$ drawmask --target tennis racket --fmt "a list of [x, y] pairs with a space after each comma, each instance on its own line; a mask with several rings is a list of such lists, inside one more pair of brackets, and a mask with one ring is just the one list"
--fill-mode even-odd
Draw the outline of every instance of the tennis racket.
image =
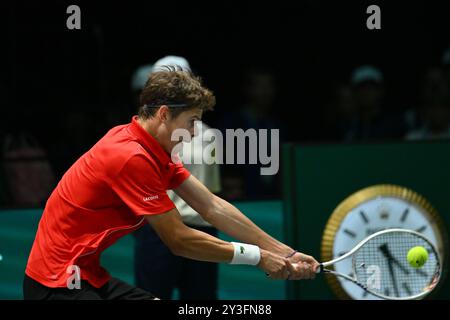
[[[371, 294], [380, 298], [391, 300], [410, 300], [423, 298], [431, 292], [439, 282], [442, 271], [442, 267], [439, 255], [434, 245], [423, 235], [415, 231], [403, 229], [387, 229], [375, 233], [364, 239], [350, 251], [342, 256], [333, 260], [321, 263], [317, 273], [327, 273], [351, 281]], [[416, 246], [423, 246], [428, 252], [428, 258], [425, 264], [419, 268], [415, 268], [408, 263], [407, 256], [409, 250]], [[326, 268], [346, 259], [352, 259], [352, 273], [348, 275]]]

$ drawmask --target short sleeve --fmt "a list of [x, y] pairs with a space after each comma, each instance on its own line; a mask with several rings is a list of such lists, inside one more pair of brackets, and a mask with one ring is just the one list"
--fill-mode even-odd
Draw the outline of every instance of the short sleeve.
[[135, 215], [147, 215], [164, 213], [176, 207], [168, 196], [161, 177], [159, 173], [151, 161], [143, 155], [138, 154], [130, 158], [123, 167], [114, 180], [111, 185], [113, 190], [118, 196], [132, 211]]
[[170, 171], [170, 182], [168, 188], [169, 190], [175, 189], [190, 176], [190, 172], [181, 164], [175, 164], [171, 163], [170, 166], [171, 166]]

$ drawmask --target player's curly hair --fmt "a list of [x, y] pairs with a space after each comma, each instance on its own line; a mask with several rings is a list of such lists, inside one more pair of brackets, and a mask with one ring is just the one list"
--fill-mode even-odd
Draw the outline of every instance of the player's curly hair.
[[191, 72], [178, 67], [170, 66], [164, 66], [151, 73], [140, 95], [139, 118], [146, 119], [154, 115], [161, 105], [167, 105], [173, 118], [175, 118], [184, 111], [195, 108], [199, 108], [204, 111], [213, 110], [215, 103], [215, 97], [212, 91], [203, 86], [201, 78], [195, 75]]

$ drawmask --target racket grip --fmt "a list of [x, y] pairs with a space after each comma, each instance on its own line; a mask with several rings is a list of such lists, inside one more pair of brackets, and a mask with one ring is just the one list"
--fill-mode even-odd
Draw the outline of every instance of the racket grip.
[[320, 262], [319, 268], [316, 269], [316, 273], [318, 274], [323, 272], [324, 268], [323, 264], [321, 263]]

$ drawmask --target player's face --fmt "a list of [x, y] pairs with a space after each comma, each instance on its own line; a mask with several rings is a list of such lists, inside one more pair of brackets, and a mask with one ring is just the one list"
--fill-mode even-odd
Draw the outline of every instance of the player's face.
[[174, 146], [179, 143], [179, 140], [173, 142], [171, 138], [173, 132], [177, 129], [183, 129], [190, 133], [191, 138], [194, 136], [195, 122], [201, 120], [202, 114], [202, 109], [191, 109], [180, 114], [175, 118], [170, 119], [167, 124], [170, 142], [170, 151], [171, 151]]

